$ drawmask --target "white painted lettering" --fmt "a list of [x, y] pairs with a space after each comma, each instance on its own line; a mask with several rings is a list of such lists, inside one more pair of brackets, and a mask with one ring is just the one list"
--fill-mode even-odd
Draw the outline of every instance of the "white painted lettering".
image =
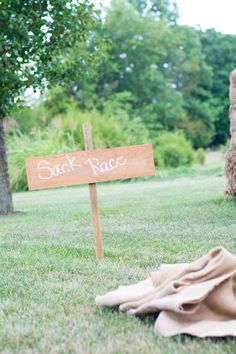
[[61, 169], [63, 173], [67, 173], [71, 171], [70, 170], [69, 167], [67, 163], [64, 163], [61, 167]]
[[76, 158], [75, 157], [71, 157], [67, 155], [64, 157], [67, 159], [69, 166], [72, 171], [75, 171], [73, 170], [77, 167], [81, 167], [81, 165], [75, 163]]
[[110, 169], [111, 170], [116, 167], [115, 163], [115, 159], [111, 158], [109, 161], [109, 165]]
[[99, 175], [100, 173], [104, 173], [109, 172], [117, 168], [126, 164], [127, 163], [127, 159], [126, 159], [122, 156], [115, 158], [111, 158], [106, 161], [100, 161], [99, 159], [95, 158], [90, 158], [86, 160], [85, 159], [85, 163], [88, 163], [91, 168], [92, 171], [95, 176]]
[[128, 159], [126, 159], [122, 156], [121, 156], [117, 158], [117, 165], [118, 165], [122, 166], [126, 164], [127, 160]]
[[88, 163], [90, 166], [94, 175], [98, 175], [98, 172], [102, 172], [101, 171], [99, 167], [99, 160], [96, 158], [93, 158], [85, 160], [85, 163]]
[[[46, 160], [40, 161], [37, 166], [37, 169], [41, 172], [38, 174], [38, 178], [44, 180], [49, 180], [53, 178], [53, 177], [57, 177], [61, 175], [67, 174], [82, 166], [78, 164], [74, 156], [65, 155], [66, 162], [59, 164], [50, 166], [50, 163]], [[116, 169], [120, 166], [124, 166], [128, 161], [122, 156], [120, 156], [116, 158], [110, 158], [106, 160], [101, 161], [97, 158], [90, 158], [84, 161], [84, 163], [89, 164], [93, 174], [96, 176], [100, 174], [106, 173], [112, 171]]]
[[60, 168], [60, 166], [56, 165], [52, 168], [53, 174], [53, 176], [56, 177], [62, 174], [63, 174], [63, 173]]
[[49, 162], [45, 160], [39, 162], [37, 166], [37, 170], [42, 170], [41, 174], [38, 175], [39, 179], [48, 180], [54, 177], [58, 177], [59, 175], [63, 175], [75, 170], [75, 168], [78, 168], [82, 166], [76, 163], [76, 158], [72, 156], [71, 158], [69, 155], [65, 155], [66, 162], [60, 165], [58, 165], [50, 166]]
[[50, 167], [47, 166], [49, 166], [49, 162], [45, 160], [41, 161], [40, 161], [37, 166], [38, 170], [44, 170], [44, 175], [39, 174], [39, 176], [38, 174], [39, 179], [46, 180], [52, 178], [52, 171]]

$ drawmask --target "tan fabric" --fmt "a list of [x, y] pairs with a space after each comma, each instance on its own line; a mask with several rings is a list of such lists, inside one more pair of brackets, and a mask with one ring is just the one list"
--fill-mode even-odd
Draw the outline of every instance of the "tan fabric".
[[159, 314], [154, 327], [156, 333], [165, 336], [170, 336], [183, 333], [201, 337], [209, 337], [236, 336], [236, 257], [220, 246], [213, 249], [206, 255], [190, 263], [169, 265], [165, 264], [161, 265], [157, 271], [151, 273], [150, 277], [143, 281], [129, 286], [121, 286], [116, 290], [109, 292], [103, 296], [96, 296], [96, 305], [101, 306], [113, 307], [119, 305], [119, 309], [133, 315], [152, 314]]

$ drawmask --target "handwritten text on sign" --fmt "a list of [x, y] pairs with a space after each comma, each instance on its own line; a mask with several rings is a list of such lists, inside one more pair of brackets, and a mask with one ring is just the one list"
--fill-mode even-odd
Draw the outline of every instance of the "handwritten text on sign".
[[148, 144], [144, 145], [140, 145], [107, 149], [102, 149], [87, 151], [83, 151], [57, 155], [52, 155], [41, 157], [34, 157], [26, 159], [26, 168], [29, 188], [30, 190], [55, 187], [99, 182], [112, 180], [154, 175], [154, 170], [152, 146]]

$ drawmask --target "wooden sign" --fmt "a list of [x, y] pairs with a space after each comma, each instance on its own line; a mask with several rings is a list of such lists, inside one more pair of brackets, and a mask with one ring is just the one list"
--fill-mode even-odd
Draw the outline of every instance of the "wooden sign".
[[150, 176], [154, 174], [153, 158], [151, 145], [138, 145], [133, 146], [94, 150], [68, 153], [64, 154], [39, 157], [34, 157], [26, 159], [26, 168], [29, 188], [31, 190], [74, 185], [100, 182], [144, 176]]
[[86, 151], [73, 152], [62, 154], [26, 158], [26, 170], [29, 189], [32, 190], [74, 185], [83, 184], [89, 184], [93, 221], [95, 239], [96, 253], [98, 259], [103, 257], [102, 243], [101, 238], [99, 213], [97, 199], [96, 182], [109, 181], [119, 179], [124, 179], [145, 176], [151, 176], [155, 174], [152, 146], [150, 144], [103, 149], [92, 150], [92, 139], [90, 126], [87, 123], [83, 125], [85, 145]]

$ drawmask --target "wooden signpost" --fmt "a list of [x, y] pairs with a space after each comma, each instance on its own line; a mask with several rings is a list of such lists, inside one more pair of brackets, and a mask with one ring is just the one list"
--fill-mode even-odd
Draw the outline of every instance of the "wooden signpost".
[[155, 174], [152, 147], [150, 144], [104, 149], [99, 149], [93, 150], [92, 138], [90, 125], [86, 122], [83, 127], [85, 151], [81, 151], [55, 155], [51, 155], [40, 157], [31, 157], [26, 159], [26, 170], [29, 189], [32, 190], [83, 184], [89, 184], [90, 199], [92, 214], [96, 255], [97, 259], [103, 259], [103, 248], [98, 203], [96, 185], [97, 182], [107, 181], [145, 176], [151, 176]]

